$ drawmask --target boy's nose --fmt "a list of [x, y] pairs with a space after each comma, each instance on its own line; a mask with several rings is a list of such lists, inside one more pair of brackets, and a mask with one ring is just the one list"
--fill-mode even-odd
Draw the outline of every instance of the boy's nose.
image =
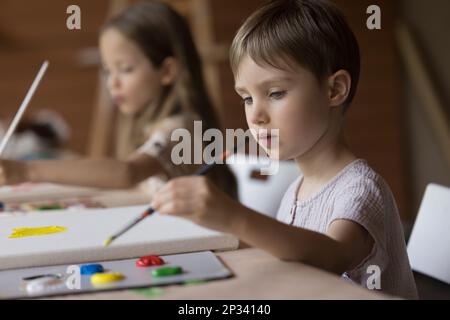
[[252, 124], [258, 125], [262, 124], [266, 124], [269, 122], [270, 118], [263, 106], [259, 106], [255, 104], [251, 111], [249, 112], [251, 113], [249, 118]]

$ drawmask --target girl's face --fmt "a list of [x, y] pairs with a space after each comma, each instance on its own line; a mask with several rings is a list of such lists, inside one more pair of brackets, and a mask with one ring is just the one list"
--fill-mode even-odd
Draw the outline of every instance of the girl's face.
[[120, 32], [112, 27], [102, 33], [99, 44], [103, 67], [107, 78], [107, 87], [113, 101], [124, 114], [134, 114], [146, 107], [154, 100], [158, 97], [162, 89], [161, 77], [161, 72], [155, 68], [137, 45], [126, 37]]
[[[299, 158], [310, 150], [326, 132], [330, 124], [331, 116], [327, 90], [310, 71], [300, 67], [291, 71], [281, 70], [267, 65], [261, 66], [255, 63], [248, 55], [241, 61], [235, 81], [235, 88], [238, 94], [242, 97], [245, 109], [247, 122], [250, 128], [261, 134], [256, 134], [255, 138], [262, 147], [270, 152], [271, 146], [276, 146], [274, 139], [278, 139], [278, 159], [283, 160]], [[278, 129], [279, 136], [271, 135], [271, 129]]]

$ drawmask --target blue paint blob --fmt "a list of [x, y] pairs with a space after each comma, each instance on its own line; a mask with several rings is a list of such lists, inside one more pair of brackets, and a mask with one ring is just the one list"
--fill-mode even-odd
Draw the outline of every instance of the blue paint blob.
[[82, 275], [91, 275], [96, 273], [100, 273], [104, 272], [104, 269], [102, 265], [100, 264], [89, 264], [85, 265], [82, 265], [80, 269], [81, 276]]

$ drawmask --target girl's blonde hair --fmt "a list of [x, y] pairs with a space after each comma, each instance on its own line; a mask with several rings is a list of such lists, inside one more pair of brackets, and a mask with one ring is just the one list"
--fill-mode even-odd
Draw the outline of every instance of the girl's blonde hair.
[[121, 116], [117, 149], [118, 156], [122, 158], [146, 141], [161, 120], [180, 113], [193, 112], [201, 118], [204, 130], [211, 128], [220, 128], [204, 82], [201, 60], [194, 44], [189, 27], [185, 19], [168, 5], [157, 1], [144, 1], [133, 5], [123, 12], [106, 23], [102, 29], [102, 32], [110, 28], [117, 30], [137, 44], [155, 68], [160, 68], [167, 57], [173, 57], [177, 59], [180, 69], [174, 84], [163, 88], [163, 93], [149, 106], [136, 115], [132, 116]]

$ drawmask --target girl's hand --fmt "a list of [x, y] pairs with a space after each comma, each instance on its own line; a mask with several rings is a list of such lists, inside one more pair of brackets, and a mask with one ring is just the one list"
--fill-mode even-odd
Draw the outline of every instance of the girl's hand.
[[198, 224], [208, 228], [231, 233], [233, 225], [238, 215], [240, 204], [236, 202], [220, 190], [211, 182], [205, 177], [193, 176], [195, 177], [183, 177], [174, 179], [170, 181], [160, 190], [155, 194], [151, 204], [154, 209], [162, 214], [174, 215], [189, 219]]
[[28, 181], [28, 171], [27, 166], [25, 162], [18, 161], [0, 160], [0, 185], [12, 185], [22, 183]]

